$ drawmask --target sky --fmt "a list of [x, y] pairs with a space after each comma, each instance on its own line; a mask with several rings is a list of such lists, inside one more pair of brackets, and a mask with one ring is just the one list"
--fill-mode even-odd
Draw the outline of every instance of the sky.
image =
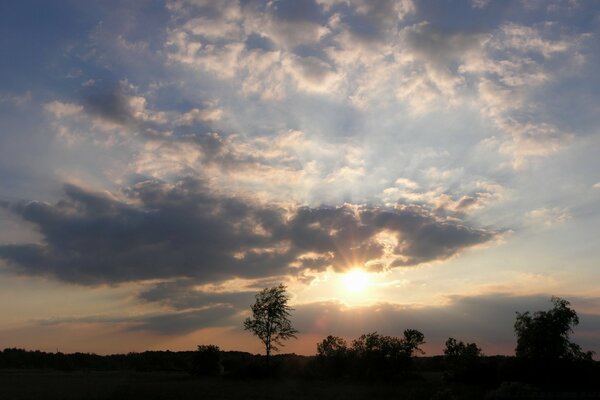
[[301, 332], [281, 350], [314, 355], [317, 343], [329, 334], [351, 339], [368, 332], [399, 336], [408, 328], [425, 333], [427, 355], [440, 354], [447, 337], [476, 342], [486, 354], [515, 354], [514, 313], [549, 309], [552, 295], [568, 299], [581, 318], [573, 339], [585, 349], [600, 352], [600, 79], [600, 2], [570, 0], [430, 0], [291, 0], [39, 1], [24, 0], [0, 2], [0, 347], [109, 353], [151, 350], [194, 350], [198, 344], [215, 344], [226, 350], [262, 352], [261, 343], [241, 326], [258, 290], [284, 283], [289, 291], [293, 325]]

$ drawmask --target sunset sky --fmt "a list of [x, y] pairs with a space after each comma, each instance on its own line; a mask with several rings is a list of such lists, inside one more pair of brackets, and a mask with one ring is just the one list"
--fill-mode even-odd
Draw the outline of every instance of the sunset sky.
[[427, 355], [439, 354], [447, 337], [477, 342], [486, 354], [513, 354], [515, 312], [549, 309], [552, 294], [570, 300], [581, 319], [574, 338], [587, 351], [600, 349], [600, 2], [569, 0], [472, 1], [361, 0], [209, 1], [39, 1], [17, 0], [0, 2], [0, 347], [109, 353], [162, 349], [191, 350], [200, 344], [215, 344], [226, 350], [263, 351], [260, 342], [242, 327], [257, 290], [283, 283], [288, 286], [298, 340], [289, 342], [283, 351], [314, 355], [317, 342], [329, 334], [351, 338], [370, 331], [399, 336], [408, 327], [425, 333]]

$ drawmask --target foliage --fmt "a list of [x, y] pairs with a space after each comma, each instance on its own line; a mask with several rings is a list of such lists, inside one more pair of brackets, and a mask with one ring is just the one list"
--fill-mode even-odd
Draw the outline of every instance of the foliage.
[[401, 346], [405, 353], [412, 357], [418, 353], [421, 354], [425, 354], [425, 352], [419, 347], [425, 343], [424, 334], [417, 330], [413, 329], [408, 329], [403, 332], [403, 338], [401, 341]]
[[477, 379], [481, 369], [480, 360], [483, 354], [481, 349], [474, 343], [464, 343], [451, 337], [446, 341], [444, 350], [445, 372], [444, 376], [447, 380], [454, 381], [466, 381], [474, 378]]
[[323, 357], [328, 358], [335, 357], [346, 356], [348, 352], [347, 342], [342, 338], [330, 335], [320, 343], [317, 346], [317, 357]]
[[423, 353], [419, 346], [424, 343], [424, 336], [421, 332], [414, 330], [405, 330], [402, 338], [380, 335], [376, 332], [361, 335], [360, 337], [352, 342], [352, 353], [357, 362], [355, 368], [359, 376], [372, 379], [373, 378], [388, 379], [400, 375], [404, 375], [410, 370], [411, 358], [417, 352]]
[[250, 331], [260, 339], [264, 345], [268, 363], [272, 351], [277, 351], [279, 346], [283, 346], [283, 341], [292, 338], [296, 338], [297, 330], [293, 328], [290, 319], [290, 313], [293, 309], [288, 306], [289, 296], [286, 291], [286, 286], [280, 284], [278, 286], [264, 289], [255, 296], [255, 303], [251, 306], [252, 316], [244, 321], [244, 329]]
[[567, 360], [578, 360], [591, 359], [593, 352], [583, 352], [580, 346], [570, 341], [569, 335], [573, 332], [573, 328], [580, 322], [575, 310], [571, 309], [569, 301], [553, 296], [551, 300], [554, 306], [550, 311], [537, 311], [533, 315], [528, 312], [522, 313], [517, 313], [516, 321], [514, 327], [517, 338], [516, 356], [521, 358], [540, 361], [550, 361], [562, 359]]
[[482, 350], [474, 343], [466, 343], [462, 342], [450, 337], [445, 344], [444, 354], [446, 358], [463, 359], [475, 359], [482, 356]]
[[75, 371], [87, 370], [110, 371], [120, 370], [139, 371], [174, 371], [185, 372], [190, 371], [194, 352], [147, 351], [140, 353], [116, 354], [103, 356], [89, 353], [77, 353], [67, 354], [59, 352], [51, 353], [12, 348], [7, 348], [0, 352], [0, 369], [27, 369]]
[[425, 343], [423, 334], [417, 330], [409, 329], [404, 331], [402, 338], [380, 335], [376, 332], [361, 335], [360, 337], [352, 342], [352, 350], [358, 357], [368, 356], [376, 354], [381, 355], [387, 358], [392, 358], [400, 356], [406, 356], [410, 357], [417, 353], [424, 353], [419, 347]]
[[197, 350], [194, 354], [192, 362], [192, 373], [199, 376], [215, 376], [222, 373], [222, 369], [220, 351], [219, 347], [215, 345], [199, 345]]
[[321, 342], [317, 344], [317, 361], [320, 375], [336, 378], [342, 377], [347, 374], [348, 363], [351, 355], [350, 351], [345, 340], [339, 337], [330, 335]]
[[424, 342], [424, 335], [416, 330], [405, 330], [402, 338], [381, 335], [376, 332], [365, 334], [352, 341], [352, 346], [348, 348], [346, 341], [340, 337], [329, 336], [317, 345], [317, 360], [320, 374], [329, 377], [336, 377], [351, 376], [368, 379], [388, 379], [406, 374], [409, 370], [412, 355], [423, 351], [419, 348]]

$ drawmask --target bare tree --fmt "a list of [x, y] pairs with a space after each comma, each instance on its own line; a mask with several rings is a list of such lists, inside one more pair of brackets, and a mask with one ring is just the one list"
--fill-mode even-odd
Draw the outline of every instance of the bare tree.
[[255, 296], [256, 301], [251, 307], [253, 316], [244, 320], [244, 329], [250, 331], [260, 339], [265, 346], [267, 367], [269, 364], [270, 357], [272, 351], [277, 351], [279, 346], [283, 346], [283, 341], [292, 338], [296, 338], [297, 330], [293, 328], [290, 319], [290, 313], [293, 309], [288, 306], [289, 296], [284, 285], [280, 284], [278, 286], [264, 289]]

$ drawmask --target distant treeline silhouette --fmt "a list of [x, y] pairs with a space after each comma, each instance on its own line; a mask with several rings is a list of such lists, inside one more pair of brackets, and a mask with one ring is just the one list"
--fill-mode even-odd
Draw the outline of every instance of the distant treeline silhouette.
[[[451, 337], [445, 342], [444, 355], [429, 357], [415, 357], [423, 354], [421, 347], [425, 342], [425, 336], [417, 330], [407, 328], [401, 337], [387, 336], [374, 332], [363, 334], [349, 343], [345, 339], [330, 335], [317, 344], [317, 354], [313, 356], [301, 356], [293, 354], [271, 355], [269, 364], [265, 356], [236, 351], [221, 351], [216, 345], [199, 345], [196, 351], [152, 351], [104, 356], [82, 353], [69, 354], [7, 349], [0, 352], [0, 369], [37, 369], [112, 371], [119, 370], [188, 372], [199, 377], [216, 377], [231, 379], [275, 378], [280, 377], [316, 380], [380, 381], [391, 382], [420, 379], [429, 372], [439, 374], [449, 384], [478, 385], [493, 388], [504, 382], [518, 382], [544, 388], [600, 389], [600, 363], [593, 360], [591, 352], [585, 352], [568, 337], [579, 321], [576, 313], [567, 301], [559, 298], [552, 298], [553, 308], [547, 311], [517, 313], [515, 325], [517, 344], [515, 356], [485, 356], [476, 343], [464, 342]], [[507, 384], [502, 387], [510, 391], [516, 386]]]
[[111, 371], [120, 370], [155, 371], [189, 371], [192, 366], [192, 362], [195, 352], [191, 351], [176, 352], [166, 351], [149, 351], [138, 353], [107, 355], [101, 355], [86, 353], [75, 353], [67, 354], [60, 352], [53, 353], [38, 351], [30, 351], [14, 348], [7, 348], [0, 352], [0, 368], [5, 369], [53, 369], [66, 371], [81, 370]]

